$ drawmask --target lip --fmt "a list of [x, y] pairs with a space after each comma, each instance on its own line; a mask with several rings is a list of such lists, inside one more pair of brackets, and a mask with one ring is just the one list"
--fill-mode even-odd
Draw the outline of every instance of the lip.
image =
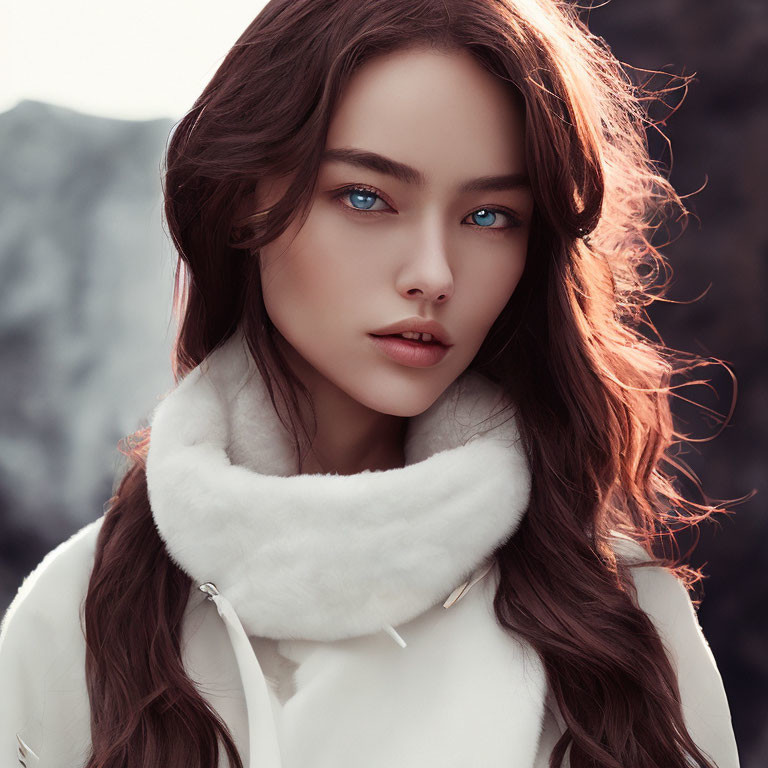
[[378, 349], [385, 355], [394, 361], [410, 367], [424, 368], [434, 366], [443, 359], [449, 350], [448, 346], [438, 343], [425, 343], [392, 336], [378, 336], [374, 334], [368, 334]]
[[441, 324], [434, 320], [417, 317], [410, 317], [374, 331], [370, 334], [377, 336], [383, 336], [392, 334], [396, 334], [408, 331], [413, 332], [430, 333], [435, 341], [447, 347], [452, 346], [452, 342], [446, 330]]

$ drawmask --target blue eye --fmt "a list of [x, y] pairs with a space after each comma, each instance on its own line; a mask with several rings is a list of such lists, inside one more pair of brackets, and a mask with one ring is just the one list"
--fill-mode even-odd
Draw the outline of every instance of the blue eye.
[[497, 212], [491, 209], [480, 209], [471, 214], [475, 222], [479, 224], [483, 229], [495, 223], [497, 216]]
[[[500, 209], [490, 208], [481, 208], [469, 214], [473, 221], [479, 229], [484, 229], [495, 232], [504, 232], [518, 227], [522, 224], [518, 217], [509, 212]], [[491, 226], [497, 222], [499, 214], [507, 219], [510, 223], [505, 226], [498, 227]]]
[[[334, 194], [334, 198], [348, 210], [362, 212], [378, 213], [385, 212], [385, 208], [373, 208], [377, 201], [381, 201], [387, 208], [391, 208], [373, 188], [356, 185], [352, 185], [340, 189]], [[465, 219], [472, 217], [474, 228], [485, 230], [496, 233], [502, 233], [520, 227], [522, 222], [514, 213], [505, 210], [494, 208], [480, 208], [469, 214]], [[509, 222], [506, 226], [493, 226], [497, 221], [499, 215], [506, 218]], [[344, 203], [345, 199], [350, 204]]]
[[366, 191], [362, 192], [358, 191], [353, 191], [348, 193], [349, 195], [349, 199], [355, 207], [359, 207], [367, 210], [371, 208], [378, 197], [374, 194]]
[[[371, 210], [376, 201], [382, 199], [373, 190], [358, 186], [349, 186], [338, 191], [335, 197], [341, 200], [347, 199], [352, 205], [345, 205], [345, 207], [360, 211], [367, 211]], [[378, 212], [384, 209], [379, 208], [372, 212]]]

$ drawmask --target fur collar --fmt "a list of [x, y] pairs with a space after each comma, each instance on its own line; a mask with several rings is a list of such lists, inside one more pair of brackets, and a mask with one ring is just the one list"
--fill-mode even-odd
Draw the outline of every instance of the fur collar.
[[440, 602], [483, 563], [517, 529], [530, 497], [530, 473], [513, 416], [499, 412], [503, 401], [498, 387], [477, 373], [464, 372], [428, 410], [407, 422], [404, 468], [347, 475], [296, 474], [298, 462], [287, 432], [278, 417], [240, 331], [185, 377], [154, 411], [147, 467], [148, 490], [155, 524], [171, 558], [197, 582], [214, 582], [231, 603], [249, 636], [326, 640], [356, 637], [408, 621]]

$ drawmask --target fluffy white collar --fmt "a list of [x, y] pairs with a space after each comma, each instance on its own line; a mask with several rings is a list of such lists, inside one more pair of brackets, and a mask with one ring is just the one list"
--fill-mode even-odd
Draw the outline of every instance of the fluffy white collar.
[[515, 531], [529, 502], [530, 474], [511, 408], [500, 413], [505, 402], [498, 387], [477, 373], [464, 372], [427, 411], [408, 420], [404, 468], [347, 475], [297, 474], [297, 458], [288, 435], [273, 408], [265, 384], [239, 331], [184, 378], [154, 411], [147, 467], [148, 490], [155, 523], [172, 559], [198, 583], [212, 581], [231, 603], [249, 635], [326, 641], [359, 636], [406, 622], [440, 602], [475, 571]]

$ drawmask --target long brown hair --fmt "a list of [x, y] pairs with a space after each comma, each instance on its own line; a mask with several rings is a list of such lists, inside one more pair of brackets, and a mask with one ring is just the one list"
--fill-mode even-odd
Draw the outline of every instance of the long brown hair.
[[[519, 531], [496, 553], [502, 576], [494, 604], [499, 623], [531, 642], [544, 660], [550, 688], [568, 728], [552, 753], [550, 766], [560, 766], [568, 748], [571, 768], [712, 768], [685, 728], [675, 673], [650, 619], [636, 604], [627, 567], [612, 554], [611, 532], [625, 532], [652, 554], [652, 543], [672, 527], [705, 519], [716, 507], [689, 502], [674, 489], [675, 472], [686, 471], [672, 450], [686, 438], [675, 430], [670, 409], [672, 376], [689, 372], [701, 361], [644, 336], [643, 327], [653, 330], [645, 308], [663, 291], [664, 258], [651, 241], [654, 230], [673, 213], [686, 213], [678, 196], [649, 156], [646, 137], [648, 92], [635, 84], [602, 41], [590, 34], [571, 5], [544, 0], [271, 0], [237, 41], [193, 107], [175, 127], [168, 146], [164, 182], [166, 220], [179, 256], [174, 301], [179, 325], [173, 364], [177, 382], [243, 324], [252, 353], [269, 387], [275, 407], [299, 446], [299, 398], [309, 397], [280, 354], [262, 301], [257, 252], [309, 209], [329, 121], [340, 92], [356, 69], [372, 57], [414, 45], [467, 50], [524, 101], [526, 125], [526, 157], [536, 205], [523, 279], [470, 365], [504, 387], [517, 403], [533, 476], [531, 503]], [[217, 765], [222, 746], [232, 767], [243, 768], [230, 733], [184, 672], [180, 648], [183, 614], [192, 584], [169, 558], [154, 526], [146, 486], [145, 461], [149, 428], [128, 445], [129, 466], [103, 520], [85, 606], [87, 644], [86, 673], [92, 713], [92, 754], [86, 768], [206, 768]], [[270, 210], [258, 210], [258, 180], [292, 175], [290, 187]], [[691, 581], [697, 573], [680, 566], [677, 572]]]

